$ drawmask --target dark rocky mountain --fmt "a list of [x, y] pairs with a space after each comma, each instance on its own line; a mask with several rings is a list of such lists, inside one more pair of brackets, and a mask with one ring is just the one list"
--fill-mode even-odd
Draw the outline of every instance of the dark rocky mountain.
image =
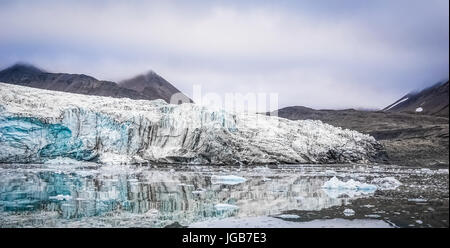
[[343, 110], [316, 110], [301, 106], [294, 106], [280, 109], [277, 112], [278, 116], [293, 120], [301, 120], [308, 119], [319, 120], [332, 125], [354, 130], [374, 136], [377, 140], [381, 142], [385, 148], [388, 156], [388, 163], [413, 166], [421, 166], [444, 165], [448, 166], [449, 162], [449, 121], [448, 117], [444, 117], [402, 112], [376, 111], [363, 111], [351, 109]]
[[[90, 95], [107, 96], [119, 98], [142, 99], [151, 100], [158, 99], [171, 100], [167, 97], [171, 92], [178, 93], [178, 90], [160, 76], [151, 78], [156, 78], [160, 82], [165, 82], [158, 88], [144, 87], [142, 91], [135, 90], [131, 87], [123, 87], [115, 82], [99, 80], [93, 77], [82, 74], [53, 73], [47, 72], [31, 65], [25, 64], [16, 64], [4, 70], [0, 71], [0, 82], [25, 86], [44, 89]], [[139, 83], [146, 84], [146, 82], [135, 80], [134, 86], [138, 87]]]
[[384, 109], [385, 111], [396, 112], [406, 112], [442, 116], [449, 116], [449, 83], [448, 81], [445, 83], [439, 83], [418, 92], [413, 92], [406, 95]]
[[185, 102], [193, 102], [192, 100], [183, 94], [176, 88], [163, 78], [154, 72], [150, 70], [147, 74], [139, 75], [133, 78], [119, 82], [119, 85], [124, 88], [130, 89], [138, 92], [144, 95], [149, 99], [156, 99], [160, 98], [165, 100], [166, 102], [170, 102], [173, 95], [179, 93], [180, 101], [181, 99]]

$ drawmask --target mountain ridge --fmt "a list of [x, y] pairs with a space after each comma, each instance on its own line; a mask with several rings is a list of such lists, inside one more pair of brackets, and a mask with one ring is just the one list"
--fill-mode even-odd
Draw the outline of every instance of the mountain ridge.
[[[48, 72], [28, 63], [17, 63], [5, 69], [0, 71], [0, 82], [37, 88], [51, 90], [88, 95], [107, 96], [117, 98], [128, 98], [138, 100], [149, 100], [162, 99], [170, 103], [170, 96], [177, 93], [182, 93], [167, 81], [158, 75], [158, 80], [165, 83], [158, 90], [153, 92], [153, 88], [148, 88], [144, 91], [140, 92], [126, 87], [122, 87], [119, 83], [103, 80], [99, 80], [91, 76], [84, 74], [56, 73]], [[139, 84], [144, 82], [135, 82]], [[185, 96], [186, 99], [192, 100]], [[129, 80], [137, 78], [135, 77]]]
[[421, 90], [411, 92], [402, 97], [398, 100], [390, 105], [384, 108], [383, 111], [396, 112], [403, 112], [416, 113], [449, 117], [449, 81], [443, 81]]

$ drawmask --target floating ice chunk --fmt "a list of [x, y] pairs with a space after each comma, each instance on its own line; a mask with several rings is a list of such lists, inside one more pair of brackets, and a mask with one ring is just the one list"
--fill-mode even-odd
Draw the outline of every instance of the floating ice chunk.
[[416, 223], [421, 224], [423, 224], [423, 221], [419, 220], [416, 220]]
[[371, 181], [376, 184], [380, 189], [385, 190], [393, 190], [402, 185], [402, 183], [393, 177], [386, 177], [382, 178], [376, 178]]
[[55, 196], [50, 196], [49, 199], [54, 199], [56, 200], [63, 201], [63, 200], [67, 201], [73, 198], [69, 195], [60, 195], [62, 194]]
[[379, 218], [382, 216], [375, 214], [367, 214], [369, 215], [365, 215], [365, 217], [372, 218]]
[[282, 215], [278, 215], [277, 217], [285, 219], [299, 219], [300, 217], [300, 216], [293, 214], [280, 214]]
[[423, 110], [423, 108], [421, 107], [417, 107], [419, 108], [416, 108], [415, 112], [422, 112]]
[[374, 206], [375, 205], [366, 204], [368, 205], [363, 205], [363, 207], [369, 208], [373, 208]]
[[211, 178], [212, 183], [215, 184], [219, 184], [234, 185], [242, 183], [246, 181], [246, 179], [245, 178], [233, 175], [229, 175], [221, 176], [213, 175]]
[[356, 212], [352, 209], [345, 209], [343, 212], [345, 216], [353, 216], [355, 213]]
[[217, 204], [214, 206], [216, 210], [221, 211], [231, 211], [239, 209], [239, 207], [235, 205], [228, 204], [222, 203], [218, 204]]
[[427, 199], [419, 198], [411, 198], [413, 199], [408, 199], [408, 201], [413, 202], [427, 202]]
[[346, 196], [353, 197], [358, 196], [364, 194], [369, 194], [374, 193], [377, 188], [377, 186], [370, 184], [362, 183], [351, 179], [346, 182], [341, 181], [336, 177], [332, 177], [329, 181], [325, 182], [322, 188], [329, 197], [333, 198], [337, 198], [343, 195], [348, 195]]
[[366, 191], [375, 191], [378, 187], [375, 185], [363, 183], [351, 179], [346, 182], [344, 182], [340, 180], [336, 177], [334, 175], [334, 177], [329, 180], [330, 181], [325, 182], [322, 188], [331, 189], [350, 189]]

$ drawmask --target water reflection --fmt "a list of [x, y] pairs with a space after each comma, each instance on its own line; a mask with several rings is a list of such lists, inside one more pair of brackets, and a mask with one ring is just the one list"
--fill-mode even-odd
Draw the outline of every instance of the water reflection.
[[[56, 221], [79, 221], [89, 217], [116, 216], [122, 221], [125, 215], [130, 219], [130, 225], [135, 225], [131, 219], [136, 218], [145, 219], [144, 226], [162, 226], [176, 221], [183, 225], [210, 218], [222, 218], [230, 216], [260, 216], [275, 215], [289, 209], [308, 210], [317, 210], [347, 203], [348, 198], [330, 196], [320, 188], [328, 178], [323, 176], [306, 176], [300, 173], [294, 173], [287, 171], [278, 171], [261, 168], [240, 170], [235, 168], [219, 169], [212, 167], [193, 167], [175, 171], [168, 168], [160, 168], [113, 166], [78, 168], [71, 166], [49, 166], [37, 165], [27, 168], [9, 168], [5, 165], [1, 170], [0, 195], [1, 225], [5, 226], [7, 217], [13, 215], [21, 216], [29, 222], [36, 216], [44, 215], [40, 221], [51, 221], [45, 218], [52, 218]], [[218, 175], [222, 177], [231, 173], [238, 176], [239, 182], [231, 183], [227, 180], [214, 180]], [[95, 218], [90, 220], [95, 222]]]

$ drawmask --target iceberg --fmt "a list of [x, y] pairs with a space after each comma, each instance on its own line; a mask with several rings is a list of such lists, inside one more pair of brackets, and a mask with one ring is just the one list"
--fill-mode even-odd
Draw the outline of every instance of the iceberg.
[[277, 216], [278, 218], [287, 219], [299, 219], [300, 217], [300, 216], [293, 214], [281, 214]]
[[331, 189], [345, 189], [364, 190], [371, 191], [377, 189], [377, 186], [375, 185], [363, 183], [351, 179], [346, 182], [344, 182], [340, 180], [336, 177], [334, 175], [334, 177], [329, 180], [330, 181], [325, 182], [322, 188]]
[[342, 196], [342, 195], [346, 195], [353, 198], [357, 196], [371, 194], [377, 190], [377, 186], [375, 185], [363, 183], [351, 179], [346, 182], [341, 181], [335, 176], [327, 181], [322, 185], [322, 188], [329, 197], [334, 198], [338, 198]]
[[278, 117], [244, 113], [231, 113], [189, 103], [178, 105], [169, 104], [161, 100], [136, 100], [75, 94], [0, 83], [0, 162], [29, 163], [43, 163], [56, 158], [66, 158], [79, 161], [89, 161], [106, 164], [123, 164], [153, 162], [159, 163], [206, 164], [256, 164], [279, 163], [359, 163], [378, 162], [384, 155], [383, 146], [371, 136], [354, 131], [332, 126], [315, 120], [305, 120], [293, 121]]
[[345, 216], [353, 216], [355, 213], [356, 212], [352, 209], [345, 209], [343, 212]]

